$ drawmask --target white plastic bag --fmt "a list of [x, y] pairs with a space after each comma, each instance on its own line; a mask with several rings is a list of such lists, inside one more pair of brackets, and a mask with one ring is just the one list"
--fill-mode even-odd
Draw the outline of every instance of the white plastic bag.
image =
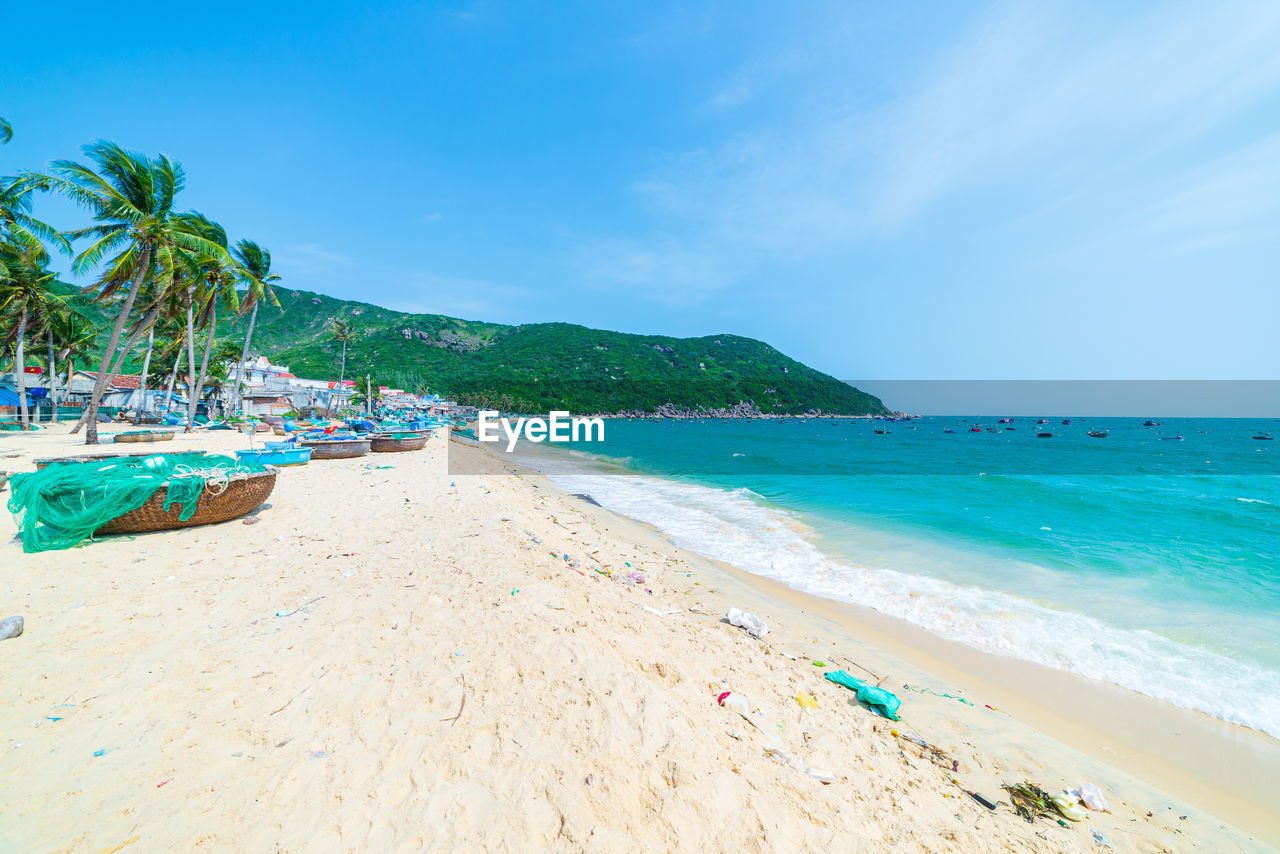
[[743, 612], [740, 608], [730, 608], [725, 617], [732, 625], [742, 628], [751, 636], [759, 639], [769, 632], [769, 628], [765, 622], [755, 615]]

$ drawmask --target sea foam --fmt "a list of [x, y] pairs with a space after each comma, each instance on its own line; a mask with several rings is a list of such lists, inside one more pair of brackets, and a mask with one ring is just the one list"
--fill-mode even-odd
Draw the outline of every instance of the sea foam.
[[1280, 673], [1166, 638], [1154, 632], [1115, 627], [1088, 615], [1049, 608], [1011, 594], [883, 568], [863, 566], [824, 553], [805, 537], [795, 517], [769, 505], [748, 489], [720, 489], [653, 477], [566, 473], [552, 474], [553, 483], [571, 492], [589, 494], [606, 507], [660, 528], [679, 546], [781, 582], [803, 592], [866, 607], [916, 624], [943, 638], [968, 644], [981, 650], [1033, 662], [1115, 684], [1167, 702], [1280, 737]]

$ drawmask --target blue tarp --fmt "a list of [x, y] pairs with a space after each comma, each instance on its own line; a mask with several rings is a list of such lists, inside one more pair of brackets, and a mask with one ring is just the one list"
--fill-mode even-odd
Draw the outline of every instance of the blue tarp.
[[[9, 406], [16, 407], [20, 406], [20, 402], [19, 397], [16, 391], [4, 388], [0, 388], [0, 406]], [[34, 405], [30, 393], [27, 396], [29, 406]]]

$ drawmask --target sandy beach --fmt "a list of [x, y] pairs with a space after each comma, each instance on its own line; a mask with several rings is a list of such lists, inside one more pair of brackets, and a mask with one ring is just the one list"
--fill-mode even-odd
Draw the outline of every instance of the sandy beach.
[[[439, 435], [422, 451], [322, 462], [282, 471], [269, 503], [245, 522], [103, 540], [66, 551], [26, 555], [12, 537], [0, 545], [0, 617], [23, 615], [25, 634], [0, 643], [1, 851], [138, 851], [1003, 851], [1262, 852], [1280, 843], [1280, 821], [1266, 798], [1280, 765], [1276, 741], [1163, 704], [959, 648], [869, 612], [825, 603], [681, 550], [650, 528], [564, 493], [476, 448], [452, 447]], [[1025, 821], [1011, 813], [1002, 785], [1027, 779], [1054, 793], [1087, 781], [1100, 785], [1111, 806], [1078, 822]], [[62, 427], [0, 437], [0, 470], [29, 471], [34, 458], [83, 452]], [[901, 723], [879, 717], [821, 674], [833, 664], [863, 679], [872, 671], [903, 700]], [[243, 449], [246, 436], [225, 432], [176, 437], [157, 451]], [[760, 640], [723, 621], [730, 606], [760, 614], [773, 630]], [[763, 711], [760, 730], [715, 702], [729, 690]], [[951, 767], [902, 735], [913, 732], [955, 762]], [[826, 785], [798, 768], [800, 762], [839, 778]], [[1234, 768], [1238, 790], [1211, 783]], [[775, 737], [793, 764], [766, 752]], [[989, 811], [965, 791], [1002, 803]], [[627, 585], [612, 579], [634, 572], [644, 580]]]

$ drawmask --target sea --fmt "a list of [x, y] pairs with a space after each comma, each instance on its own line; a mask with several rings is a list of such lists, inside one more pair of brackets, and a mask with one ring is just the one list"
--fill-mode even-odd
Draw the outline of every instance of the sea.
[[811, 594], [874, 609], [972, 647], [1105, 681], [1280, 738], [1280, 421], [1252, 419], [1013, 418], [956, 416], [903, 419], [607, 420], [605, 441], [522, 449], [558, 486], [661, 529], [678, 545]]

